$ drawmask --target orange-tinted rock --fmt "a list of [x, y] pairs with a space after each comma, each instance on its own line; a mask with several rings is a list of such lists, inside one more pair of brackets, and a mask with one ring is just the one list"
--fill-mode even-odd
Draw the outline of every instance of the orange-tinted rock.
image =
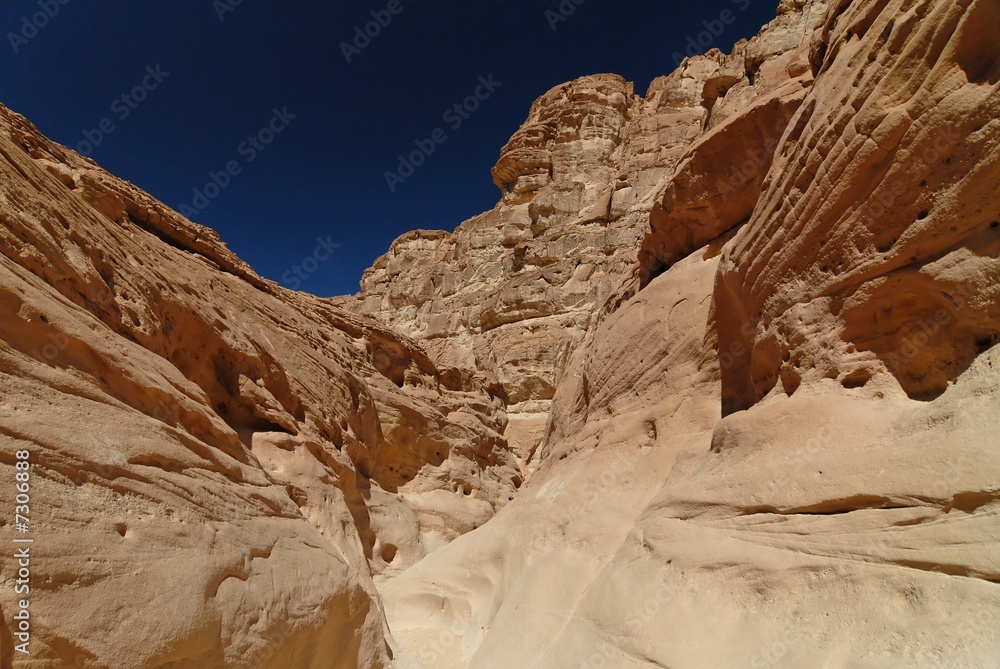
[[850, 388], [881, 374], [891, 374], [911, 398], [938, 397], [979, 354], [1000, 336], [997, 247], [1000, 242], [997, 201], [1000, 178], [1000, 99], [997, 94], [1000, 57], [987, 36], [1000, 11], [992, 2], [944, 3], [927, 1], [912, 5], [856, 3], [837, 4], [812, 52], [812, 65], [819, 77], [786, 133], [754, 214], [725, 258], [716, 297], [721, 348], [738, 352], [722, 374], [726, 411], [746, 408], [774, 390], [791, 394], [802, 384], [833, 377]]
[[[994, 1], [781, 0], [777, 18], [728, 55], [712, 50], [653, 82], [645, 99], [614, 75], [586, 77], [547, 92], [501, 154], [494, 175], [503, 197], [496, 208], [449, 231], [416, 231], [400, 237], [365, 275], [359, 296], [330, 301], [287, 291], [255, 275], [211, 234], [41, 136], [17, 116], [0, 109], [0, 236], [0, 493], [8, 495], [13, 449], [29, 448], [36, 457], [32, 492], [46, 555], [37, 572], [37, 666], [389, 666], [408, 669], [633, 667], [992, 666], [1000, 655], [1000, 447], [993, 419], [1000, 411], [998, 164], [998, 57], [989, 37], [1000, 13]], [[0, 590], [0, 664], [10, 655], [11, 590]]]
[[377, 318], [402, 333], [423, 341], [434, 357], [447, 364], [491, 373], [504, 388], [512, 427], [507, 440], [523, 462], [532, 460], [552, 401], [569, 361], [597, 324], [663, 268], [747, 220], [778, 139], [812, 81], [807, 41], [811, 26], [819, 20], [823, 2], [789, 9], [750, 42], [741, 42], [729, 57], [716, 50], [688, 60], [676, 72], [653, 81], [644, 99], [634, 94], [633, 85], [614, 75], [593, 75], [553, 88], [533, 104], [527, 120], [502, 150], [492, 175], [503, 196], [493, 210], [466, 221], [454, 231], [417, 231], [401, 236], [365, 275], [358, 296], [342, 300], [347, 309]]
[[[419, 666], [471, 667], [475, 669], [672, 666], [990, 666], [1000, 654], [998, 466], [1000, 445], [990, 421], [1000, 408], [996, 335], [998, 232], [991, 222], [1000, 208], [997, 184], [995, 48], [956, 45], [990, 21], [987, 3], [882, 3], [838, 2], [824, 15], [816, 4], [782, 2], [779, 18], [730, 57], [715, 54], [690, 61], [657, 85], [684, 87], [697, 71], [713, 112], [651, 197], [649, 229], [636, 253], [641, 291], [612, 305], [577, 344], [557, 384], [542, 444], [521, 494], [494, 518], [381, 587], [401, 654]], [[891, 149], [900, 138], [874, 132], [880, 123], [907, 125], [909, 116], [924, 123], [915, 137], [950, 134], [952, 117], [971, 134], [935, 165], [913, 162], [914, 153]], [[796, 11], [816, 17], [816, 33], [788, 29]], [[854, 214], [882, 192], [877, 218], [863, 221]], [[883, 250], [858, 240], [904, 231]], [[909, 172], [925, 183], [906, 195], [899, 180]], [[754, 76], [741, 81], [737, 65], [745, 63]], [[894, 106], [908, 100], [919, 116]]]
[[[39, 666], [226, 666], [388, 666], [385, 623], [370, 571], [396, 571], [424, 556], [423, 538], [436, 546], [469, 529], [468, 516], [484, 520], [513, 495], [522, 476], [501, 435], [506, 423], [502, 402], [488, 394], [485, 378], [461, 377], [437, 367], [417, 343], [314, 297], [286, 290], [257, 276], [209, 231], [178, 216], [139, 190], [41, 137], [24, 119], [0, 107], [0, 235], [3, 251], [0, 257], [0, 439], [4, 455], [2, 492], [13, 499], [13, 451], [27, 448], [33, 461], [32, 512], [40, 558], [32, 566], [33, 661]], [[9, 617], [14, 588], [3, 589], [0, 605]], [[392, 548], [401, 535], [415, 538], [399, 556]], [[9, 544], [14, 529], [8, 524], [1, 532]]]

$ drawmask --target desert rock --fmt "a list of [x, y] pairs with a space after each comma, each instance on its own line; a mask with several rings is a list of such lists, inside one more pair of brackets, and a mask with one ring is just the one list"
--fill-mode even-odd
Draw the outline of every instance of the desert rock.
[[503, 196], [494, 209], [461, 224], [455, 231], [416, 231], [403, 236], [365, 273], [359, 295], [342, 303], [350, 310], [377, 318], [398, 331], [421, 340], [439, 361], [495, 375], [508, 399], [508, 442], [522, 463], [532, 463], [556, 391], [568, 363], [589, 332], [662, 268], [732, 229], [748, 217], [777, 142], [812, 82], [807, 36], [826, 4], [814, 2], [788, 9], [754, 39], [740, 42], [729, 56], [716, 50], [685, 61], [676, 72], [653, 81], [645, 97], [636, 96], [632, 85], [616, 75], [591, 75], [552, 89], [534, 103], [526, 121], [502, 150], [492, 175]]
[[[488, 379], [436, 366], [419, 344], [313, 297], [288, 291], [257, 276], [206, 228], [188, 222], [137, 189], [44, 138], [24, 119], [4, 109], [0, 111], [1, 257], [0, 417], [5, 493], [12, 492], [14, 451], [29, 449], [33, 463], [32, 506], [46, 559], [35, 564], [32, 606], [36, 640], [30, 666], [231, 666], [286, 667], [293, 656], [300, 666], [388, 667], [384, 617], [371, 574], [398, 569], [481, 522], [512, 497], [522, 478], [502, 436], [506, 422], [502, 402], [487, 390]], [[0, 606], [9, 613], [14, 589], [4, 587]], [[1, 531], [8, 543], [15, 529], [6, 524]], [[152, 615], [156, 611], [185, 611], [184, 615]]]
[[[1000, 16], [996, 0], [781, 0], [775, 19], [727, 54], [713, 49], [652, 82], [644, 97], [614, 74], [583, 77], [542, 94], [500, 155], [492, 176], [501, 196], [495, 208], [448, 231], [419, 230], [401, 236], [363, 277], [358, 295], [326, 300], [286, 290], [258, 276], [211, 233], [41, 135], [25, 119], [0, 107], [0, 492], [8, 495], [15, 449], [31, 450], [41, 549], [32, 606], [38, 645], [30, 667], [397, 667], [401, 669], [720, 667], [992, 667], [1000, 654], [1000, 446], [994, 423], [1000, 409], [1000, 145], [1000, 54], [991, 40]], [[12, 587], [0, 589], [0, 666], [9, 667]]]
[[[996, 185], [997, 52], [978, 41], [995, 4], [840, 2], [828, 7], [790, 2], [759, 37], [733, 50], [756, 74], [745, 78], [718, 53], [720, 87], [730, 86], [651, 197], [646, 232], [636, 253], [638, 292], [599, 319], [569, 357], [556, 390], [534, 471], [516, 500], [489, 522], [382, 586], [387, 615], [409, 667], [804, 666], [992, 667], [1000, 653], [998, 442], [990, 423], [998, 408], [996, 329], [997, 192]], [[795, 13], [817, 17], [816, 29], [794, 42], [787, 24]], [[707, 66], [693, 58], [664, 81]]]

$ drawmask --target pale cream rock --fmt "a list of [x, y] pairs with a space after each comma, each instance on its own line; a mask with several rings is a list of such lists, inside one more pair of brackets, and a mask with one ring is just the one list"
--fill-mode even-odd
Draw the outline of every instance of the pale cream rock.
[[[258, 277], [213, 234], [39, 135], [24, 119], [0, 107], [0, 442], [3, 454], [27, 447], [35, 459], [33, 498], [47, 557], [37, 567], [34, 667], [243, 667], [558, 668], [731, 667], [992, 667], [1000, 656], [1000, 447], [993, 418], [1000, 413], [999, 57], [990, 32], [1000, 21], [996, 1], [782, 0], [775, 19], [727, 55], [713, 49], [653, 82], [644, 98], [620, 77], [596, 74], [554, 88], [536, 102], [492, 171], [502, 197], [495, 208], [448, 231], [416, 231], [400, 237], [364, 276], [359, 295], [330, 301], [288, 291]], [[11, 625], [12, 587], [0, 588], [0, 625]], [[9, 496], [12, 457], [0, 457], [0, 494]], [[9, 637], [0, 634], [0, 664], [10, 661]]]

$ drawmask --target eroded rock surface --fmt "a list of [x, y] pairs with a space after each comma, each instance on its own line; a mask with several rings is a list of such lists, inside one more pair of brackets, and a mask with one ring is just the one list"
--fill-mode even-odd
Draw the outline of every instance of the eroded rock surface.
[[[1000, 655], [1000, 358], [1000, 225], [1000, 54], [991, 40], [1000, 15], [996, 0], [781, 0], [776, 19], [728, 55], [712, 50], [653, 82], [643, 99], [619, 76], [588, 76], [545, 93], [501, 154], [492, 175], [502, 195], [496, 208], [449, 231], [418, 231], [402, 236], [365, 276], [358, 296], [330, 301], [284, 290], [254, 274], [213, 236], [87, 161], [45, 141], [23, 119], [3, 110], [0, 131], [0, 314], [0, 471], [9, 482], [14, 448], [33, 450], [35, 498], [49, 556], [38, 570], [36, 666], [205, 667], [595, 668], [698, 667], [994, 667]], [[10, 625], [11, 587], [0, 589], [0, 624]]]
[[821, 75], [797, 115], [746, 231], [726, 254], [716, 296], [720, 347], [745, 350], [723, 374], [725, 410], [746, 408], [776, 388], [787, 393], [822, 378], [835, 378], [847, 386], [860, 386], [881, 373], [891, 373], [909, 396], [920, 399], [936, 398], [984, 351], [1000, 339], [1000, 265], [996, 259], [1000, 248], [1000, 121], [997, 114], [1000, 63], [990, 27], [1000, 15], [996, 2], [947, 3], [926, 2], [903, 6], [891, 3], [879, 11], [865, 3], [841, 3], [834, 7], [812, 52], [812, 67]]
[[[493, 519], [384, 585], [382, 593], [405, 667], [802, 667], [988, 667], [1000, 658], [1000, 443], [991, 424], [1000, 406], [996, 320], [1000, 231], [996, 227], [1000, 52], [981, 41], [997, 3], [843, 1], [830, 4], [782, 3], [778, 19], [728, 57], [717, 54], [687, 61], [663, 82], [705, 79], [694, 72], [719, 67], [700, 92], [723, 91], [648, 200], [645, 233], [634, 253], [638, 291], [597, 319], [568, 358], [555, 391], [533, 474], [517, 498]], [[794, 14], [815, 16], [816, 30], [789, 29]]]
[[[185, 220], [148, 196], [44, 138], [20, 116], [0, 108], [0, 387], [0, 433], [4, 495], [13, 500], [14, 452], [26, 448], [33, 462], [32, 506], [38, 551], [46, 556], [33, 562], [32, 619], [34, 646], [27, 667], [183, 667], [387, 667], [384, 618], [371, 571], [391, 573], [483, 521], [510, 499], [522, 478], [502, 436], [506, 421], [502, 401], [488, 392], [486, 379], [436, 365], [418, 344], [379, 325], [350, 315], [315, 297], [289, 292], [257, 276], [208, 230]], [[9, 615], [14, 597], [12, 562], [5, 559], [0, 607]], [[8, 545], [15, 531], [5, 516], [1, 532]]]
[[439, 361], [495, 375], [508, 398], [508, 442], [524, 463], [530, 461], [542, 437], [551, 402], [572, 355], [599, 322], [667, 266], [747, 220], [779, 138], [812, 83], [808, 37], [826, 3], [790, 6], [756, 38], [738, 43], [731, 56], [717, 50], [686, 60], [676, 72], [653, 81], [645, 97], [635, 95], [632, 84], [615, 75], [591, 75], [550, 90], [533, 105], [527, 120], [502, 150], [492, 175], [503, 196], [495, 209], [462, 223], [455, 231], [416, 231], [403, 236], [364, 274], [359, 295], [342, 303], [351, 310], [378, 318], [398, 331], [421, 340]]

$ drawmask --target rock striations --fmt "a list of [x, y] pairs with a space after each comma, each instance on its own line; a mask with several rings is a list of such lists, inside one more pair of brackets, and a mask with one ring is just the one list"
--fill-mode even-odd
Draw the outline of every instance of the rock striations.
[[[31, 666], [55, 667], [252, 666], [338, 666], [388, 666], [384, 619], [371, 574], [392, 573], [489, 518], [521, 485], [520, 470], [502, 435], [507, 424], [502, 402], [484, 377], [436, 365], [418, 343], [308, 295], [293, 293], [258, 277], [206, 229], [191, 223], [88, 161], [47, 141], [24, 118], [0, 109], [0, 239], [0, 386], [0, 438], [5, 486], [13, 486], [14, 453], [27, 449], [34, 464], [31, 493], [42, 560], [35, 562], [31, 606], [35, 642]], [[0, 603], [9, 616], [14, 588], [4, 587]], [[1, 531], [8, 545], [14, 530], [5, 516]]]
[[492, 175], [503, 196], [494, 209], [463, 223], [454, 231], [416, 231], [403, 236], [365, 273], [358, 296], [341, 304], [358, 313], [374, 316], [394, 329], [421, 340], [439, 360], [495, 375], [507, 396], [510, 427], [507, 435], [513, 451], [530, 464], [566, 364], [594, 326], [664, 268], [748, 219], [778, 140], [814, 80], [809, 58], [810, 29], [821, 18], [824, 2], [788, 8], [757, 37], [738, 43], [730, 56], [714, 50], [684, 62], [676, 72], [653, 81], [645, 98], [635, 95], [632, 84], [615, 75], [588, 76], [549, 91], [534, 104], [527, 120], [502, 150]]
[[[494, 209], [447, 230], [405, 234], [364, 274], [359, 295], [328, 301], [286, 290], [255, 274], [213, 234], [42, 136], [24, 119], [0, 107], [0, 492], [12, 500], [16, 450], [31, 452], [35, 547], [46, 556], [33, 564], [31, 667], [534, 669], [679, 667], [992, 667], [1000, 654], [1000, 351], [1000, 63], [997, 0], [781, 0], [776, 19], [727, 55], [713, 49], [653, 82], [644, 98], [616, 75], [588, 76], [546, 92], [502, 151], [492, 175], [502, 197]], [[11, 667], [16, 570], [7, 558], [0, 573], [0, 668]], [[0, 540], [10, 546], [16, 529], [2, 517]]]

